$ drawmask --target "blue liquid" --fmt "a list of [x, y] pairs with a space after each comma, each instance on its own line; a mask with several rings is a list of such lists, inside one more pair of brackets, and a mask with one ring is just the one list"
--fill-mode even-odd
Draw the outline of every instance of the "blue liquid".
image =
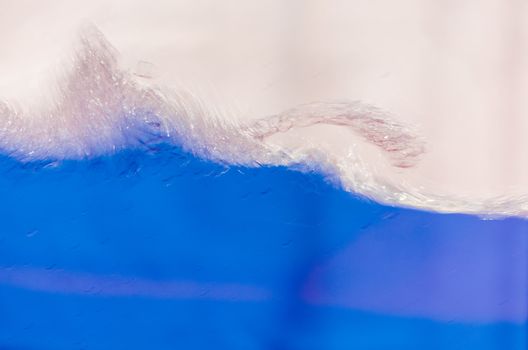
[[384, 206], [358, 198], [325, 182], [320, 174], [304, 174], [283, 168], [229, 168], [194, 158], [180, 150], [161, 145], [147, 150], [128, 151], [112, 156], [84, 161], [69, 161], [61, 164], [33, 163], [24, 165], [6, 157], [0, 161], [0, 349], [407, 349], [528, 349], [528, 222], [520, 219], [489, 221], [466, 215], [444, 215]]

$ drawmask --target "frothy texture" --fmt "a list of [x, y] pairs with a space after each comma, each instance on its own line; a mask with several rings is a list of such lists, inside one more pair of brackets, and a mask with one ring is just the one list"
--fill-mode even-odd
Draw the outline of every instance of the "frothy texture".
[[302, 105], [272, 116], [245, 123], [230, 121], [189, 91], [172, 89], [140, 82], [137, 75], [120, 68], [117, 51], [94, 26], [84, 26], [69, 58], [65, 63], [62, 73], [55, 83], [51, 83], [44, 99], [31, 105], [19, 105], [13, 101], [0, 101], [0, 147], [2, 152], [25, 162], [46, 159], [56, 160], [88, 158], [146, 144], [165, 143], [174, 144], [198, 156], [212, 161], [247, 166], [295, 166], [300, 169], [323, 171], [347, 190], [383, 203], [446, 212], [460, 212], [481, 214], [489, 216], [524, 215], [528, 209], [524, 198], [497, 198], [482, 200], [461, 199], [423, 193], [420, 189], [397, 181], [386, 174], [378, 173], [364, 161], [361, 152], [344, 156], [319, 152], [317, 144], [305, 144], [294, 153], [267, 141], [271, 136], [288, 132], [293, 129], [324, 124], [351, 129], [351, 143], [367, 142], [383, 153], [392, 167], [404, 169], [415, 167], [426, 150], [424, 141], [409, 128], [399, 123], [386, 112], [361, 102], [320, 102]]

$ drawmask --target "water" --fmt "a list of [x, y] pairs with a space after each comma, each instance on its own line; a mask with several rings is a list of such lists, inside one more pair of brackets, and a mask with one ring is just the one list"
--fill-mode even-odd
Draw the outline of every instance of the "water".
[[419, 349], [526, 349], [528, 324], [528, 222], [522, 219], [483, 220], [471, 215], [434, 213], [384, 206], [347, 192], [327, 182], [319, 173], [302, 173], [283, 167], [252, 168], [221, 165], [197, 158], [177, 147], [162, 144], [87, 160], [25, 163], [3, 156], [0, 165], [0, 349]]
[[[116, 52], [96, 28], [86, 29], [62, 70], [66, 73], [36, 104], [28, 106], [0, 100], [0, 275], [0, 349], [304, 349], [526, 349], [528, 345], [528, 221], [518, 218], [528, 211], [526, 197], [479, 201], [430, 194], [368, 166], [361, 143], [381, 154], [380, 160], [397, 169], [414, 167], [426, 150], [421, 138], [380, 110], [358, 102], [326, 102], [303, 105], [255, 122], [238, 125], [193, 95], [139, 81], [120, 67]], [[322, 150], [318, 144], [303, 144], [295, 152], [267, 142], [267, 137], [320, 123], [350, 130], [345, 153]], [[445, 214], [396, 207], [397, 205], [453, 213]], [[482, 214], [503, 219], [484, 220]]]

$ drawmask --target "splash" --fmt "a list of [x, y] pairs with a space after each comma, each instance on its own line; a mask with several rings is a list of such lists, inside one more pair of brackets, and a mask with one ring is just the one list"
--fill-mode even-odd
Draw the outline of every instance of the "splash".
[[351, 142], [368, 142], [384, 154], [392, 167], [406, 169], [416, 166], [425, 151], [424, 141], [410, 128], [398, 122], [388, 113], [360, 101], [344, 102], [320, 102], [302, 105], [278, 114], [247, 123], [234, 122], [210, 108], [191, 92], [183, 90], [177, 91], [160, 86], [142, 84], [132, 73], [120, 68], [117, 51], [94, 26], [83, 26], [72, 54], [65, 64], [64, 72], [49, 89], [47, 98], [28, 106], [9, 101], [0, 101], [0, 151], [23, 162], [42, 160], [84, 159], [140, 146], [164, 143], [174, 144], [195, 155], [215, 162], [252, 167], [261, 166], [293, 166], [303, 170], [324, 172], [346, 190], [385, 204], [418, 208], [442, 212], [457, 212], [474, 213], [490, 217], [510, 215], [524, 216], [528, 211], [526, 198], [496, 198], [476, 201], [447, 197], [424, 193], [416, 188], [375, 172], [365, 164], [360, 153], [344, 156], [319, 153], [315, 144], [305, 145], [294, 154], [267, 141], [271, 136], [294, 129], [323, 124], [348, 128], [355, 137]]

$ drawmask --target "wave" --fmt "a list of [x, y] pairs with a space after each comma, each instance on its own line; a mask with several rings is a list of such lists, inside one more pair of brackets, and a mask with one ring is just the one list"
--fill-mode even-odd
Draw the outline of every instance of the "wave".
[[48, 160], [83, 159], [116, 152], [128, 148], [165, 143], [176, 145], [199, 157], [224, 164], [256, 167], [265, 165], [294, 167], [302, 171], [322, 171], [345, 190], [385, 204], [452, 213], [456, 212], [479, 214], [487, 217], [524, 216], [528, 213], [527, 198], [493, 198], [482, 200], [463, 199], [424, 193], [420, 188], [398, 181], [367, 166], [360, 152], [344, 156], [320, 152], [316, 144], [306, 144], [293, 153], [268, 141], [271, 136], [298, 128], [322, 124], [349, 128], [356, 137], [349, 142], [368, 142], [385, 155], [391, 167], [406, 169], [416, 166], [426, 150], [424, 141], [411, 128], [400, 123], [387, 112], [359, 101], [316, 102], [299, 106], [277, 114], [246, 123], [232, 121], [208, 106], [194, 94], [186, 90], [176, 90], [141, 82], [131, 73], [120, 67], [117, 51], [97, 28], [88, 24], [80, 30], [77, 42], [56, 83], [48, 85], [47, 98], [30, 106], [10, 101], [0, 101], [0, 151], [22, 162]]

